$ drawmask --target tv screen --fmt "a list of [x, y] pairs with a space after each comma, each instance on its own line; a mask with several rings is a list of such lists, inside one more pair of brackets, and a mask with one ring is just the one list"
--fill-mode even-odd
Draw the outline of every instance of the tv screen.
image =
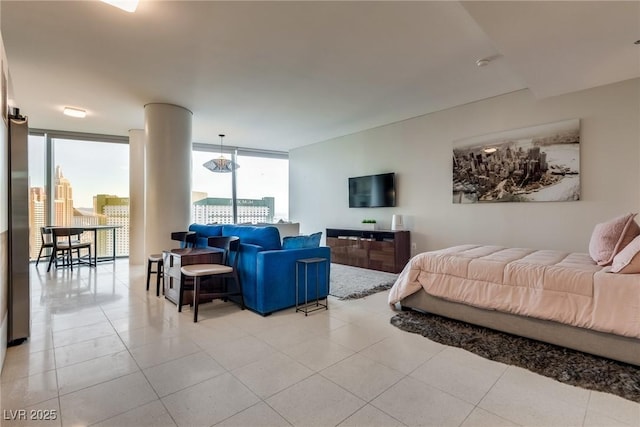
[[349, 178], [349, 207], [394, 207], [396, 203], [395, 180], [395, 173], [381, 174]]

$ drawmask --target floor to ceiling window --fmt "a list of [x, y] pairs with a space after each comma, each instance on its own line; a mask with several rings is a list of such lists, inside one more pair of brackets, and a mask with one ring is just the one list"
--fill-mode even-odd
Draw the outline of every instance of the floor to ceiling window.
[[209, 224], [215, 223], [222, 224], [229, 224], [234, 223], [233, 210], [232, 185], [232, 173], [215, 173], [204, 167], [204, 163], [220, 155], [220, 153], [193, 149], [192, 154], [192, 221], [196, 223]]
[[[35, 260], [41, 247], [40, 227], [47, 225], [71, 226], [106, 225], [117, 226], [115, 244], [116, 256], [127, 256], [129, 252], [129, 155], [128, 138], [121, 137], [34, 130], [29, 137], [30, 210], [30, 257]], [[219, 147], [195, 143], [192, 155], [192, 221], [199, 223], [258, 223], [288, 221], [289, 204], [288, 193], [288, 154], [231, 148], [227, 148], [223, 154], [226, 158], [235, 160], [239, 165], [235, 172], [217, 173], [205, 168], [203, 164], [221, 155]], [[110, 255], [114, 245], [111, 231], [99, 231], [105, 235], [99, 237], [98, 256]]]
[[[192, 156], [192, 221], [198, 223], [240, 224], [245, 223], [268, 223], [288, 220], [289, 205], [288, 184], [288, 157], [286, 153], [276, 153], [245, 149], [235, 149], [227, 148], [222, 154], [218, 147], [202, 144], [195, 144]], [[233, 172], [222, 173], [212, 171], [203, 166], [209, 160], [222, 156], [235, 162], [240, 166]]]
[[[98, 236], [96, 249], [98, 256], [110, 255], [114, 249], [117, 256], [128, 256], [129, 239], [129, 150], [126, 138], [67, 133], [45, 132], [34, 132], [29, 139], [30, 204], [32, 221], [30, 225], [31, 237], [30, 255], [33, 260], [37, 256], [41, 239], [39, 230], [42, 225], [75, 226], [109, 225], [116, 226], [114, 240], [112, 231], [98, 231], [104, 235]], [[85, 233], [84, 239], [88, 239], [92, 236]]]
[[28, 142], [29, 195], [29, 255], [31, 259], [35, 259], [40, 252], [42, 240], [40, 233], [41, 227], [49, 224], [48, 216], [49, 208], [47, 193], [47, 183], [46, 179], [47, 171], [46, 163], [47, 153], [47, 147], [44, 135], [29, 135]]
[[237, 171], [238, 222], [269, 222], [288, 221], [289, 204], [288, 169], [288, 158], [268, 157], [246, 153], [238, 155], [237, 160], [241, 166]]

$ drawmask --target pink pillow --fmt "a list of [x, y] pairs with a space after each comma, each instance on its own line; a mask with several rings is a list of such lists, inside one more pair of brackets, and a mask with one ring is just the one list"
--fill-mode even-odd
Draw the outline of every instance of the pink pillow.
[[599, 265], [605, 266], [611, 263], [615, 255], [628, 245], [636, 236], [640, 235], [640, 226], [633, 220], [637, 213], [630, 213], [596, 225], [592, 234], [589, 246], [589, 252], [592, 259]]
[[614, 257], [611, 271], [614, 273], [620, 273], [629, 274], [640, 273], [640, 236], [638, 236], [629, 244], [625, 247]]

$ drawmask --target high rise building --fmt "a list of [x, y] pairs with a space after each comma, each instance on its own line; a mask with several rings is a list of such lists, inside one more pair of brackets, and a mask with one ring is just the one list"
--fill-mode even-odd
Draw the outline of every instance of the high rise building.
[[208, 195], [206, 192], [196, 191], [192, 191], [192, 203], [199, 201], [208, 197]]
[[[73, 224], [71, 225], [81, 227], [86, 226], [97, 225], [101, 224], [100, 216], [89, 210], [83, 209], [74, 209]], [[81, 240], [83, 242], [92, 242], [93, 238], [93, 233], [89, 232], [82, 233]], [[100, 240], [100, 246], [104, 246]], [[98, 256], [102, 255], [102, 253], [98, 252]]]
[[74, 209], [73, 208], [73, 194], [72, 187], [68, 179], [65, 178], [62, 173], [62, 168], [58, 165], [56, 168], [54, 186], [54, 224], [61, 226], [68, 226], [73, 224]]
[[40, 250], [42, 241], [40, 232], [40, 228], [46, 225], [46, 193], [44, 188], [40, 187], [30, 187], [29, 201], [30, 205], [29, 212], [29, 230], [30, 258], [34, 259], [37, 257]]
[[[116, 256], [127, 256], [129, 245], [129, 198], [120, 197], [113, 195], [100, 194], [93, 197], [94, 211], [102, 220], [101, 224], [106, 225], [116, 225], [121, 227], [115, 229], [116, 239]], [[98, 249], [98, 255], [107, 255], [109, 250], [113, 247], [113, 233], [110, 231], [101, 231], [105, 234], [104, 238], [99, 239], [100, 245]]]
[[[213, 198], [209, 197], [195, 201], [192, 205], [192, 218], [195, 223], [215, 223], [226, 224], [233, 223], [233, 207], [231, 198]], [[275, 201], [275, 197], [264, 197], [261, 199], [237, 199], [237, 223], [268, 223], [273, 222]]]
[[[38, 255], [41, 245], [40, 228], [48, 224], [65, 226], [117, 225], [115, 240], [117, 256], [127, 256], [129, 244], [129, 199], [113, 195], [101, 194], [94, 196], [93, 209], [74, 209], [73, 190], [70, 181], [64, 177], [61, 166], [56, 166], [53, 200], [53, 217], [49, 223], [47, 217], [47, 198], [45, 189], [40, 187], [34, 187], [30, 189], [30, 224], [30, 259], [35, 259]], [[113, 232], [109, 230], [97, 231], [105, 234], [98, 236], [95, 249], [98, 256], [106, 256], [111, 255], [113, 248]], [[82, 241], [91, 241], [93, 233], [83, 233]]]

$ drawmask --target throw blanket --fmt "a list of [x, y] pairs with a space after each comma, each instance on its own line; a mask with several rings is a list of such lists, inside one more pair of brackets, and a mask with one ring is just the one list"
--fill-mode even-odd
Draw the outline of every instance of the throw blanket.
[[554, 321], [571, 325], [634, 338], [640, 338], [640, 274], [614, 274], [594, 263], [588, 254], [491, 246], [464, 245], [420, 254], [409, 261], [389, 293], [389, 303], [393, 304], [422, 289], [429, 294], [437, 297], [478, 307]]

